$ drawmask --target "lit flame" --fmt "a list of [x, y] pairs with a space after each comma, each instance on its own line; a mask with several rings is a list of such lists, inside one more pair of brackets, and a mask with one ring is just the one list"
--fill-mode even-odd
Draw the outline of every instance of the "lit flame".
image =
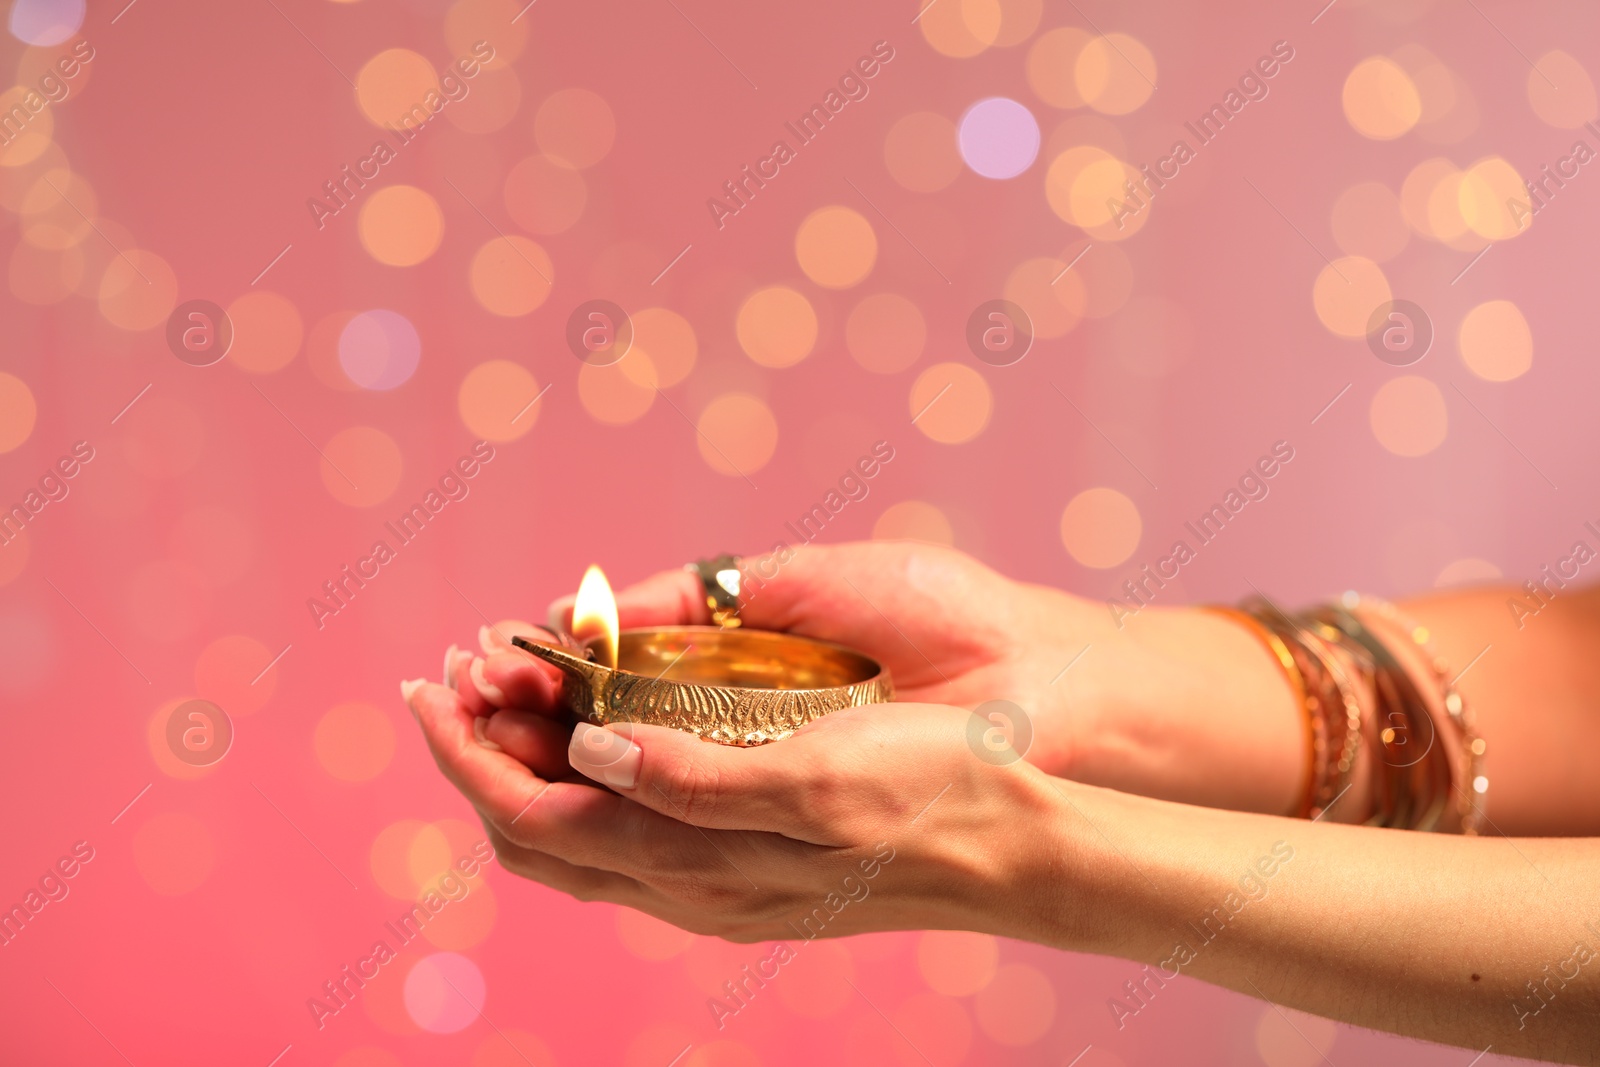
[[603, 665], [614, 668], [617, 664], [619, 623], [615, 599], [611, 588], [602, 570], [596, 565], [591, 565], [585, 573], [576, 595], [573, 612], [572, 633], [582, 642], [597, 636], [604, 638], [599, 653]]

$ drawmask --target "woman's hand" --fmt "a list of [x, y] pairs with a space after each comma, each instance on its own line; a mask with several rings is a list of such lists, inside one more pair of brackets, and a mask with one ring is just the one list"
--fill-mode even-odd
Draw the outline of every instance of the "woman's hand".
[[1059, 857], [1041, 856], [1040, 835], [1018, 831], [1041, 820], [1059, 800], [1045, 776], [1020, 759], [1004, 764], [980, 757], [968, 742], [971, 713], [955, 707], [904, 703], [847, 709], [818, 719], [782, 742], [751, 748], [720, 746], [672, 729], [632, 724], [576, 727], [563, 760], [554, 760], [549, 736], [539, 728], [499, 730], [492, 748], [476, 738], [470, 701], [444, 685], [408, 683], [403, 688], [441, 770], [475, 805], [505, 868], [583, 900], [605, 900], [633, 907], [686, 929], [742, 942], [841, 935], [888, 929], [955, 928], [1024, 936], [1022, 896], [1046, 886], [1058, 897], [1064, 890]]

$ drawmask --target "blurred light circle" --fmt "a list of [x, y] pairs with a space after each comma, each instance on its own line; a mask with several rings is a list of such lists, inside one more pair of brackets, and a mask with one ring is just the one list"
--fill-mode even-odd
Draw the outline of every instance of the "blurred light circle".
[[12, 451], [28, 440], [36, 423], [37, 404], [30, 388], [19, 377], [0, 371], [0, 454]]
[[193, 672], [195, 695], [218, 705], [235, 718], [243, 718], [255, 713], [269, 701], [275, 691], [279, 674], [273, 662], [276, 652], [250, 636], [234, 634], [220, 637], [209, 643], [197, 658]]
[[1137, 505], [1123, 493], [1108, 487], [1095, 487], [1079, 492], [1066, 506], [1060, 519], [1060, 538], [1068, 553], [1082, 565], [1097, 569], [1109, 569], [1126, 561], [1138, 547], [1142, 534], [1142, 520]]
[[954, 997], [971, 995], [986, 987], [996, 974], [999, 956], [998, 941], [991, 935], [961, 931], [929, 931], [920, 935], [917, 950], [917, 964], [924, 980], [936, 993]]
[[748, 476], [766, 465], [775, 451], [779, 434], [777, 421], [769, 407], [761, 399], [745, 394], [733, 393], [717, 397], [703, 409], [696, 423], [698, 447], [703, 460], [716, 472], [733, 477]]
[[762, 366], [777, 368], [792, 366], [810, 354], [818, 336], [818, 322], [815, 311], [803, 295], [789, 287], [775, 286], [756, 291], [747, 298], [737, 313], [736, 332], [741, 347], [750, 358]]
[[93, 234], [92, 219], [99, 211], [99, 197], [87, 180], [63, 167], [46, 169], [23, 196], [19, 212], [24, 240], [38, 248], [60, 251], [77, 245]]
[[1092, 34], [1076, 27], [1057, 27], [1041, 35], [1030, 48], [1025, 67], [1028, 83], [1038, 97], [1053, 107], [1065, 109], [1085, 106], [1085, 100], [1078, 90], [1076, 70], [1078, 59], [1085, 46], [1096, 37]]
[[1001, 23], [999, 32], [993, 42], [996, 47], [1012, 47], [1025, 41], [1035, 32], [1043, 14], [1043, 0], [1000, 0], [1001, 12]]
[[409, 1017], [422, 1029], [432, 1033], [445, 1034], [460, 1031], [477, 1020], [485, 999], [486, 985], [480, 969], [468, 958], [452, 952], [437, 952], [421, 959], [406, 976], [404, 987], [404, 1002]]
[[510, 1027], [506, 1027], [484, 1037], [478, 1046], [468, 1067], [556, 1067], [557, 1061], [547, 1046], [539, 1037], [526, 1031]]
[[654, 366], [660, 388], [667, 388], [684, 380], [694, 368], [698, 353], [698, 342], [692, 325], [684, 317], [669, 309], [660, 307], [648, 307], [631, 315], [634, 334], [634, 345], [648, 355]]
[[1313, 285], [1313, 304], [1318, 318], [1329, 331], [1339, 337], [1356, 339], [1365, 337], [1373, 311], [1393, 297], [1389, 284], [1381, 268], [1372, 260], [1358, 256], [1347, 256], [1331, 262], [1320, 271]]
[[1401, 136], [1413, 128], [1421, 117], [1421, 101], [1416, 87], [1407, 73], [1396, 62], [1385, 56], [1373, 56], [1358, 63], [1346, 78], [1342, 93], [1343, 110], [1351, 126], [1362, 135], [1374, 140], [1391, 140]]
[[998, 0], [956, 0], [956, 2], [937, 2], [924, 6], [917, 21], [924, 38], [936, 52], [954, 58], [966, 58], [980, 53], [998, 39], [1002, 21], [1002, 10]]
[[411, 322], [398, 312], [386, 309], [375, 309], [355, 315], [345, 326], [341, 333], [338, 348], [340, 366], [352, 382], [364, 388], [381, 391], [397, 388], [412, 377], [420, 361], [421, 349], [420, 338]]
[[205, 882], [215, 865], [216, 847], [211, 831], [197, 818], [184, 812], [168, 812], [152, 816], [133, 833], [131, 843], [135, 864], [142, 878], [156, 893], [166, 896], [177, 896], [191, 892]]
[[976, 995], [974, 1011], [979, 1027], [997, 1043], [1009, 1046], [1024, 1046], [1038, 1041], [1048, 1033], [1055, 1020], [1057, 999], [1053, 985], [1045, 974], [1028, 964], [1012, 963], [998, 968], [993, 981]]
[[403, 470], [402, 453], [397, 443], [383, 431], [367, 426], [354, 426], [338, 432], [321, 449], [322, 457], [319, 467], [324, 486], [335, 499], [352, 506], [371, 507], [388, 499], [398, 486]]
[[367, 197], [360, 208], [357, 227], [361, 243], [377, 262], [392, 266], [413, 266], [429, 258], [440, 246], [444, 228], [443, 217], [438, 204], [427, 192], [411, 185], [392, 185], [376, 190]]
[[1528, 322], [1516, 304], [1508, 300], [1489, 300], [1473, 308], [1464, 316], [1458, 332], [1458, 344], [1462, 359], [1472, 373], [1485, 380], [1498, 382], [1512, 380], [1524, 374], [1532, 367], [1533, 343]]
[[348, 378], [339, 361], [339, 340], [345, 328], [358, 312], [345, 310], [324, 315], [314, 323], [306, 339], [305, 346], [308, 364], [313, 375], [321, 385], [343, 392], [350, 392], [361, 388]]
[[1017, 176], [1029, 168], [1037, 157], [1041, 138], [1038, 125], [1031, 112], [1021, 103], [1006, 97], [992, 97], [978, 102], [968, 109], [959, 122], [958, 143], [962, 158], [973, 171], [986, 178], [1007, 179]]
[[928, 193], [942, 190], [952, 183], [961, 172], [962, 160], [957, 144], [956, 125], [947, 118], [935, 112], [912, 112], [896, 121], [885, 137], [883, 155], [886, 168], [897, 183], [910, 191]]
[[478, 437], [488, 441], [502, 442], [516, 440], [531, 430], [538, 418], [541, 406], [533, 401], [541, 394], [537, 380], [525, 367], [507, 360], [490, 360], [477, 365], [465, 376], [458, 391], [457, 402], [458, 412], [465, 426]]
[[1446, 587], [1458, 585], [1483, 584], [1499, 581], [1503, 576], [1501, 569], [1490, 561], [1472, 557], [1466, 557], [1451, 562], [1441, 569], [1434, 582], [1436, 587]]
[[1091, 108], [1104, 114], [1123, 115], [1136, 110], [1146, 102], [1154, 91], [1157, 78], [1157, 65], [1151, 52], [1142, 42], [1126, 34], [1114, 33], [1095, 37], [1084, 43], [1076, 57], [1073, 76], [1077, 93]]
[[599, 94], [584, 88], [569, 88], [552, 93], [540, 106], [534, 119], [534, 135], [541, 152], [571, 168], [584, 169], [601, 161], [611, 150], [615, 137], [615, 120], [611, 108]]
[[411, 873], [410, 856], [413, 843], [428, 824], [418, 819], [402, 819], [388, 825], [375, 836], [369, 851], [369, 868], [378, 887], [390, 897], [400, 900], [412, 901], [421, 891], [423, 883]]
[[1526, 81], [1527, 96], [1532, 109], [1541, 120], [1551, 126], [1564, 129], [1577, 129], [1600, 116], [1594, 83], [1581, 63], [1567, 52], [1557, 49], [1543, 54], [1528, 73]]
[[470, 282], [475, 298], [487, 311], [505, 317], [518, 317], [531, 313], [547, 299], [555, 278], [552, 260], [540, 245], [519, 235], [492, 239], [482, 246], [474, 256], [470, 269]]
[[659, 383], [651, 357], [641, 349], [635, 349], [617, 363], [602, 365], [585, 363], [579, 370], [578, 391], [581, 404], [588, 413], [599, 421], [612, 425], [624, 425], [640, 418], [651, 408], [658, 391]]
[[1440, 235], [1434, 230], [1430, 216], [1430, 206], [1435, 188], [1448, 176], [1458, 173], [1454, 164], [1442, 157], [1433, 157], [1418, 164], [1410, 170], [1401, 187], [1400, 198], [1402, 214], [1406, 221], [1417, 233], [1434, 240], [1440, 240]]
[[370, 704], [353, 702], [335, 705], [320, 718], [313, 734], [313, 749], [319, 764], [334, 778], [347, 782], [364, 782], [376, 777], [389, 765], [396, 747], [396, 735], [388, 715]]
[[1051, 257], [1039, 257], [1024, 261], [1010, 272], [1003, 290], [1004, 298], [1020, 306], [1027, 314], [1034, 337], [1050, 339], [1062, 336], [1071, 331], [1081, 322], [1086, 304], [1086, 291], [1082, 275], [1067, 270], [1067, 263]]
[[370, 122], [381, 128], [414, 128], [437, 114], [430, 105], [435, 101], [443, 102], [438, 76], [430, 62], [417, 52], [402, 48], [394, 48], [380, 52], [363, 66], [356, 78], [356, 96], [360, 109]]
[[[1457, 190], [1458, 210], [1462, 219], [1471, 230], [1480, 236], [1492, 240], [1504, 240], [1518, 235], [1532, 223], [1532, 216], [1528, 193], [1519, 173], [1502, 157], [1489, 157], [1476, 163], [1462, 174]], [[1524, 206], [1519, 210], [1513, 208], [1513, 201]]]
[[992, 394], [983, 376], [966, 364], [946, 362], [930, 366], [916, 380], [909, 391], [908, 406], [913, 420], [920, 432], [937, 442], [948, 444], [964, 443], [978, 436], [988, 423], [992, 408]]
[[206, 440], [204, 425], [192, 407], [172, 397], [157, 394], [145, 398], [128, 410], [122, 421], [122, 452], [129, 464], [143, 476], [158, 480], [175, 478], [191, 471], [201, 461]]
[[[523, 54], [533, 19], [518, 16], [526, 10], [526, 0], [460, 0], [449, 8], [445, 15], [444, 34], [452, 55], [460, 62], [479, 63], [479, 69], [497, 72], [505, 69]], [[492, 42], [493, 57], [485, 61], [481, 59], [479, 50], [485, 42]]]
[[912, 540], [953, 546], [954, 534], [950, 521], [938, 507], [920, 500], [906, 500], [892, 505], [881, 514], [874, 524], [872, 536], [876, 540]]
[[1255, 1046], [1266, 1067], [1308, 1067], [1333, 1062], [1327, 1058], [1337, 1039], [1337, 1027], [1332, 1021], [1293, 1009], [1270, 1007], [1262, 1012], [1255, 1029]]
[[858, 212], [843, 206], [828, 206], [814, 211], [803, 220], [798, 229], [795, 241], [796, 258], [803, 272], [818, 285], [838, 289], [847, 288], [859, 283], [872, 271], [879, 246], [871, 224]]
[[258, 374], [272, 373], [283, 368], [298, 354], [304, 334], [303, 323], [298, 310], [288, 298], [267, 290], [252, 290], [233, 301], [225, 310], [232, 327], [232, 341], [225, 356], [241, 369]]
[[156, 254], [135, 248], [129, 248], [108, 263], [101, 278], [98, 295], [99, 309], [103, 317], [112, 324], [128, 331], [148, 330], [164, 324], [176, 303], [178, 288], [176, 277], [167, 262]]
[[1433, 451], [1445, 440], [1448, 430], [1448, 414], [1442, 393], [1432, 381], [1419, 376], [1403, 376], [1389, 380], [1376, 391], [1369, 408], [1369, 423], [1378, 442], [1390, 452], [1403, 457], [1418, 457]]
[[1410, 234], [1402, 210], [1400, 198], [1382, 182], [1362, 182], [1346, 189], [1335, 202], [1331, 222], [1334, 238], [1340, 249], [1350, 255], [1362, 256], [1381, 264], [1399, 254], [1408, 245]]
[[508, 215], [524, 230], [537, 234], [554, 234], [566, 231], [581, 218], [587, 202], [587, 184], [579, 172], [545, 155], [533, 155], [525, 158], [513, 167], [505, 179], [503, 193]]
[[639, 958], [650, 961], [661, 961], [683, 954], [694, 941], [695, 935], [645, 913], [620, 905], [615, 911], [615, 923], [619, 939], [628, 951]]
[[864, 369], [880, 374], [893, 374], [910, 367], [922, 354], [927, 334], [924, 318], [916, 304], [906, 297], [893, 293], [880, 293], [865, 297], [851, 310], [845, 325], [846, 345], [852, 356]]
[[474, 134], [488, 134], [502, 129], [515, 118], [522, 101], [522, 88], [520, 79], [514, 69], [508, 67], [503, 69], [481, 71], [473, 82], [470, 95], [453, 103], [444, 113], [452, 124], [464, 132]]
[[41, 47], [56, 45], [71, 39], [81, 28], [86, 10], [85, 0], [14, 0], [9, 17], [9, 31], [19, 40], [26, 44]]
[[18, 123], [14, 117], [10, 119], [11, 128], [5, 132], [11, 139], [0, 146], [0, 167], [21, 167], [38, 159], [53, 147], [53, 133], [54, 119], [52, 109], [45, 105], [45, 99], [34, 89], [16, 86], [0, 92], [0, 115], [15, 116], [19, 113], [28, 117], [26, 123]]

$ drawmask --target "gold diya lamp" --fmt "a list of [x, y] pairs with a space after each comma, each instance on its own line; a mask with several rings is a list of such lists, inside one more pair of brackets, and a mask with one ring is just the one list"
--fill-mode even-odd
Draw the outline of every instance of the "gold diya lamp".
[[785, 633], [742, 628], [735, 617], [718, 626], [665, 626], [620, 630], [612, 591], [597, 567], [588, 569], [574, 605], [572, 629], [580, 636], [563, 635], [561, 648], [517, 636], [512, 643], [564, 672], [563, 698], [574, 718], [591, 723], [632, 722], [673, 727], [725, 745], [753, 746], [785, 738], [806, 723], [838, 709], [893, 700], [894, 690], [888, 671], [870, 657], [840, 645]]

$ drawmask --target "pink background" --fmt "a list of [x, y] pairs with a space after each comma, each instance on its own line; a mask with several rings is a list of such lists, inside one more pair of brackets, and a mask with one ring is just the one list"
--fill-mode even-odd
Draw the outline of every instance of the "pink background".
[[[170, 264], [179, 297], [229, 304], [254, 287], [286, 296], [312, 338], [273, 373], [181, 363], [160, 328], [117, 327], [92, 295], [29, 303], [0, 286], [0, 369], [28, 386], [38, 418], [0, 461], [0, 502], [9, 508], [80, 439], [96, 456], [0, 556], [1, 809], [0, 905], [18, 903], [52, 863], [86, 839], [96, 855], [0, 954], [0, 1059], [7, 1063], [257, 1064], [594, 1064], [702, 1064], [923, 1063], [883, 1014], [933, 1063], [1014, 1064], [1109, 1064], [1321, 1062], [1264, 1004], [1180, 979], [1119, 1033], [1105, 1005], [1135, 966], [1004, 942], [993, 982], [962, 996], [935, 992], [914, 933], [813, 945], [719, 1034], [706, 996], [767, 949], [685, 938], [490, 869], [433, 943], [413, 943], [319, 1032], [305, 1003], [406, 908], [404, 870], [463, 856], [480, 837], [467, 804], [438, 774], [396, 692], [399, 678], [436, 675], [445, 644], [473, 645], [482, 618], [537, 617], [595, 561], [619, 584], [720, 549], [766, 551], [876, 439], [891, 441], [897, 457], [825, 531], [828, 542], [869, 537], [889, 505], [921, 500], [944, 515], [956, 545], [1008, 574], [1105, 598], [1282, 438], [1297, 454], [1256, 502], [1161, 595], [1164, 604], [1268, 592], [1291, 602], [1350, 587], [1391, 595], [1434, 585], [1444, 568], [1530, 578], [1600, 518], [1580, 427], [1593, 424], [1592, 289], [1600, 177], [1576, 177], [1532, 227], [1459, 275], [1475, 254], [1415, 235], [1383, 268], [1395, 293], [1427, 308], [1438, 335], [1426, 359], [1401, 371], [1318, 322], [1311, 286], [1337, 248], [1329, 217], [1341, 191], [1365, 180], [1396, 190], [1422, 159], [1502, 157], [1526, 176], [1591, 134], [1541, 122], [1528, 98], [1529, 61], [1561, 47], [1596, 69], [1593, 5], [1397, 3], [1275, 4], [1048, 4], [1029, 39], [961, 59], [930, 46], [907, 4], [539, 3], [521, 15], [520, 108], [500, 130], [478, 134], [435, 120], [376, 181], [424, 188], [443, 210], [443, 243], [419, 266], [384, 266], [363, 248], [354, 209], [313, 228], [304, 201], [376, 136], [345, 81], [383, 48], [412, 48], [440, 67], [461, 54], [444, 38], [445, 0], [93, 5], [80, 29], [97, 54], [53, 116], [55, 144], [96, 197], [103, 234]], [[1131, 296], [1003, 368], [979, 363], [964, 342], [966, 318], [1028, 258], [1074, 256], [1085, 240], [1045, 199], [1049, 161], [1088, 129], [1115, 130], [1133, 164], [1152, 161], [1278, 39], [1297, 55], [1155, 202], [1145, 228], [1115, 246], [1131, 268]], [[531, 315], [489, 314], [467, 281], [473, 253], [513, 223], [499, 194], [505, 173], [535, 151], [534, 112], [551, 93], [576, 86], [600, 94], [616, 119], [615, 146], [583, 173], [588, 203], [564, 233], [532, 235], [554, 263], [554, 291]], [[546, 392], [525, 435], [500, 442], [470, 489], [319, 631], [305, 603], [473, 445], [455, 397], [469, 370], [489, 359], [520, 363]], [[571, 308], [594, 298], [677, 310], [699, 338], [695, 368], [635, 421], [613, 426], [586, 409], [564, 333]], [[936, 193], [903, 189], [884, 164], [887, 131], [914, 110], [957, 119], [980, 98], [1016, 99], [1039, 120], [1045, 146], [1026, 172], [1001, 182], [964, 170]], [[1477, 107], [1451, 143], [1363, 138], [1341, 110], [1341, 85], [1359, 61], [1415, 43], [1433, 51]], [[1060, 25], [1131, 34], [1156, 57], [1158, 90], [1130, 115], [1050, 107], [1029, 87], [1024, 58], [1037, 35]], [[402, 311], [422, 338], [416, 374], [388, 392], [332, 387], [312, 369], [319, 320], [379, 306]], [[871, 87], [719, 232], [704, 203], [880, 39], [896, 50]], [[788, 369], [761, 367], [742, 352], [733, 323], [747, 294], [780, 283], [804, 293], [821, 322], [815, 351]], [[811, 211], [837, 203], [868, 219], [879, 249], [870, 277], [845, 290], [817, 286], [796, 263], [795, 230]], [[778, 426], [777, 449], [744, 479], [711, 469], [690, 420], [728, 392], [760, 397]], [[908, 370], [870, 374], [847, 351], [844, 322], [859, 298], [897, 292], [921, 308], [928, 341]], [[1114, 488], [1136, 506], [1142, 530], [1126, 566], [1085, 567], [1062, 544], [1062, 509], [1090, 487]], [[1511, 299], [1531, 324], [1533, 367], [1512, 382], [1483, 381], [1462, 364], [1454, 336], [1468, 308]], [[404, 466], [391, 494], [369, 507], [337, 500], [317, 450], [350, 426], [377, 427], [397, 445]], [[1418, 458], [1386, 450], [1369, 423], [1373, 396], [1400, 374], [1436, 382], [1449, 418], [1442, 444]], [[943, 444], [912, 423], [917, 376], [945, 361], [975, 369], [993, 398], [982, 433]], [[234, 717], [233, 749], [202, 775], [166, 755], [158, 726], [178, 700], [213, 699]], [[1464, 1054], [1322, 1024], [1294, 1017], [1336, 1062], [1464, 1063]], [[421, 980], [411, 1014], [402, 995], [413, 967], [448, 949], [471, 961], [446, 972], [465, 991], [482, 974], [481, 1012], [450, 1034], [424, 1030], [415, 1013], [461, 1010]], [[332, 760], [394, 748], [364, 782], [335, 778], [314, 739], [330, 708], [365, 703]], [[0, 211], [0, 253], [17, 256], [25, 219]], [[4, 35], [0, 70], [38, 68], [23, 43]], [[88, 236], [91, 270], [109, 269], [101, 236]]]

